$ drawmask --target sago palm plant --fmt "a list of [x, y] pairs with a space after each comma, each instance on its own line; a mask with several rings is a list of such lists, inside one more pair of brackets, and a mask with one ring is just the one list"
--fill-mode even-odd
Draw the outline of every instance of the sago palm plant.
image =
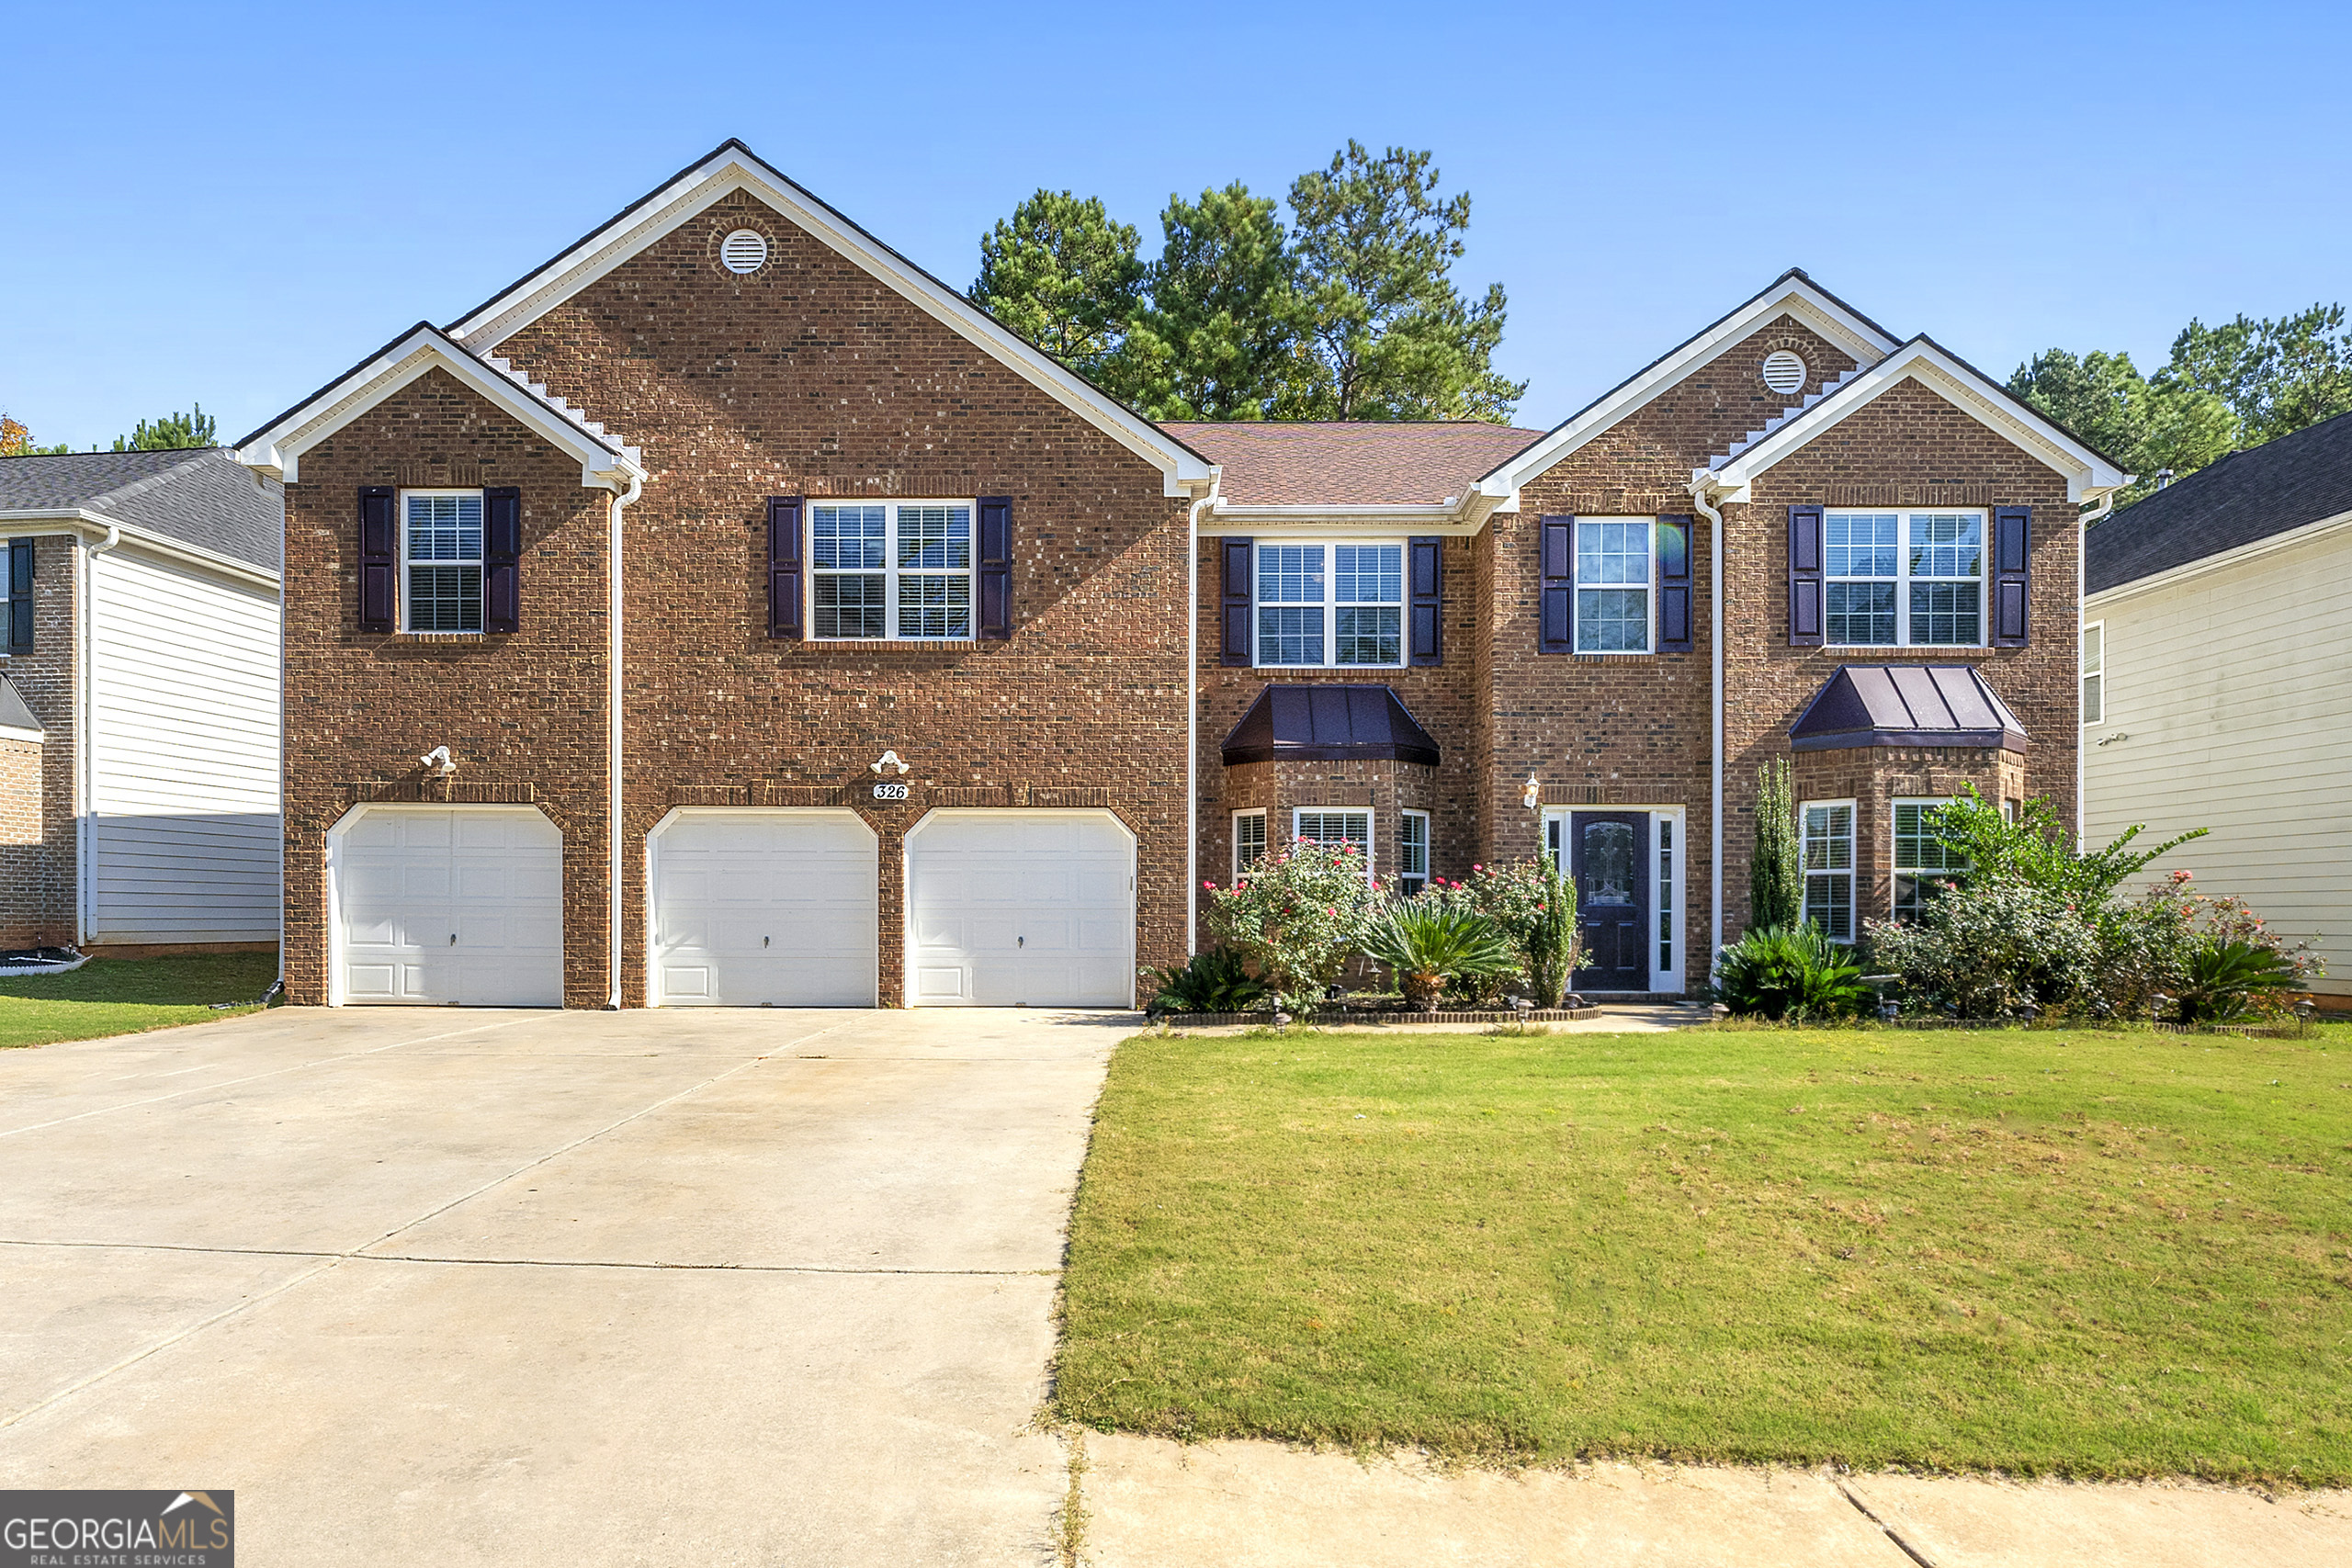
[[1413, 900], [1392, 907], [1375, 919], [1363, 943], [1363, 952], [1394, 971], [1408, 1002], [1424, 1010], [1432, 1010], [1448, 979], [1468, 975], [1488, 974], [1516, 966], [1519, 953], [1508, 936], [1490, 919], [1468, 909]]

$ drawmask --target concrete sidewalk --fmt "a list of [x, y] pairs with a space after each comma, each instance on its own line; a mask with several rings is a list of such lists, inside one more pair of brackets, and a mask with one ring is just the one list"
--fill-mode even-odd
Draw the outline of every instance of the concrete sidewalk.
[[1412, 1455], [1372, 1461], [1248, 1441], [1185, 1445], [1157, 1439], [1086, 1433], [1082, 1497], [1086, 1516], [1080, 1561], [1090, 1568], [1420, 1568], [1445, 1563], [1513, 1568], [1594, 1568], [1665, 1563], [1679, 1568], [2212, 1568], [2221, 1564], [2332, 1568], [2352, 1562], [2352, 1496], [2341, 1492], [2264, 1495], [2190, 1483], [2097, 1485], [1618, 1463], [1513, 1472], [1439, 1470]]

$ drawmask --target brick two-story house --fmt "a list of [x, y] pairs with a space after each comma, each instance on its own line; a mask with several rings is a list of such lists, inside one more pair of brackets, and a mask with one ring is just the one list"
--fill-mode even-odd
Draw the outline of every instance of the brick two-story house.
[[1924, 337], [1903, 343], [1794, 272], [1551, 433], [1476, 425], [1154, 425], [1104, 395], [731, 141], [447, 329], [421, 324], [240, 445], [243, 461], [286, 480], [287, 982], [293, 1000], [601, 1005], [1126, 1004], [1137, 964], [1178, 962], [1195, 938], [1200, 889], [1288, 836], [1351, 838], [1407, 884], [1550, 846], [1567, 854], [1583, 887], [1594, 990], [1681, 993], [1742, 923], [1753, 774], [1767, 756], [1795, 755], [1820, 917], [1840, 933], [1899, 903], [1935, 852], [1906, 807], [1971, 782], [1999, 796], [2075, 794], [2077, 507], [2124, 481], [2114, 467]]

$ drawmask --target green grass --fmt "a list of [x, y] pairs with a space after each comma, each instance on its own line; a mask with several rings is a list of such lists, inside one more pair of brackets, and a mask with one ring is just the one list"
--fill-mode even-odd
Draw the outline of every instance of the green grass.
[[1361, 1448], [1420, 1444], [1454, 1455], [1541, 1461], [1604, 1454], [2118, 1476], [2171, 1473], [2333, 1484], [2352, 1477], [2352, 1030], [2336, 1024], [2304, 1041], [2184, 1037], [2143, 1032], [1701, 1030], [1653, 1035], [1135, 1037], [1113, 1060], [1074, 1217], [1056, 1399], [1066, 1419], [1188, 1438], [1261, 1436]]
[[[210, 1006], [217, 1002], [253, 1003], [276, 977], [277, 962], [275, 953], [195, 955], [141, 960], [96, 960], [68, 974], [0, 979], [0, 1049], [114, 1035], [233, 1016]], [[254, 1010], [248, 1004], [233, 1011]]]

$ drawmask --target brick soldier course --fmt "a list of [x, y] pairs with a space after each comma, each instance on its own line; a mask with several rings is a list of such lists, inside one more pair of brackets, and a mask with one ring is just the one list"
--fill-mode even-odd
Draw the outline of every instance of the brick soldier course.
[[[1895, 340], [1794, 275], [1555, 433], [1413, 425], [1285, 446], [1247, 427], [1150, 427], [1044, 359], [732, 142], [445, 333], [424, 328], [246, 440], [245, 460], [287, 477], [287, 979], [291, 1000], [327, 1001], [334, 907], [324, 871], [328, 830], [369, 800], [528, 803], [562, 830], [565, 1004], [647, 1003], [647, 837], [680, 806], [852, 805], [879, 837], [879, 998], [906, 995], [903, 835], [935, 807], [1105, 807], [1136, 837], [1136, 960], [1171, 964], [1188, 951], [1188, 886], [1230, 874], [1232, 811], [1263, 807], [1278, 838], [1296, 806], [1370, 807], [1376, 856], [1390, 872], [1400, 809], [1430, 811], [1435, 874], [1536, 851], [1542, 817], [1521, 803], [1529, 778], [1547, 804], [1679, 807], [1690, 976], [1703, 975], [1713, 873], [1713, 538], [1693, 476], [1775, 420], [1824, 426], [1782, 459], [1702, 492], [1724, 512], [1724, 937], [1741, 924], [1754, 770], [1841, 662], [1966, 662], [1983, 670], [2032, 738], [2024, 764], [1893, 752], [1811, 767], [1871, 786], [1949, 773], [2074, 802], [2076, 505], [2120, 481], [2098, 457], [2016, 411], [2002, 414], [1937, 367], [1860, 399], [1846, 384], [1895, 360]], [[2030, 634], [2022, 648], [1849, 649], [1790, 646], [1788, 507], [1926, 502], [2033, 508]], [[1006, 498], [1010, 502], [1009, 625], [972, 641], [822, 642], [775, 635], [769, 502], [773, 499]], [[1271, 536], [1442, 541], [1442, 656], [1395, 668], [1273, 669], [1221, 658], [1223, 541]], [[519, 489], [516, 629], [466, 636], [362, 629], [357, 494], [368, 486]], [[1544, 651], [1542, 520], [1578, 514], [1690, 518], [1689, 647], [1634, 656]], [[1440, 745], [1436, 766], [1374, 756], [1223, 765], [1221, 741], [1268, 684], [1386, 684]], [[618, 781], [611, 772], [611, 530], [619, 509], [622, 619]], [[887, 749], [911, 765], [905, 803], [870, 799], [871, 764]], [[1758, 367], [1777, 349], [1804, 359], [1804, 385], [1775, 393]], [[765, 242], [763, 263], [738, 273], [720, 246], [747, 229]], [[416, 764], [436, 744], [459, 762], [445, 782]], [[619, 852], [606, 830], [618, 782]]]

